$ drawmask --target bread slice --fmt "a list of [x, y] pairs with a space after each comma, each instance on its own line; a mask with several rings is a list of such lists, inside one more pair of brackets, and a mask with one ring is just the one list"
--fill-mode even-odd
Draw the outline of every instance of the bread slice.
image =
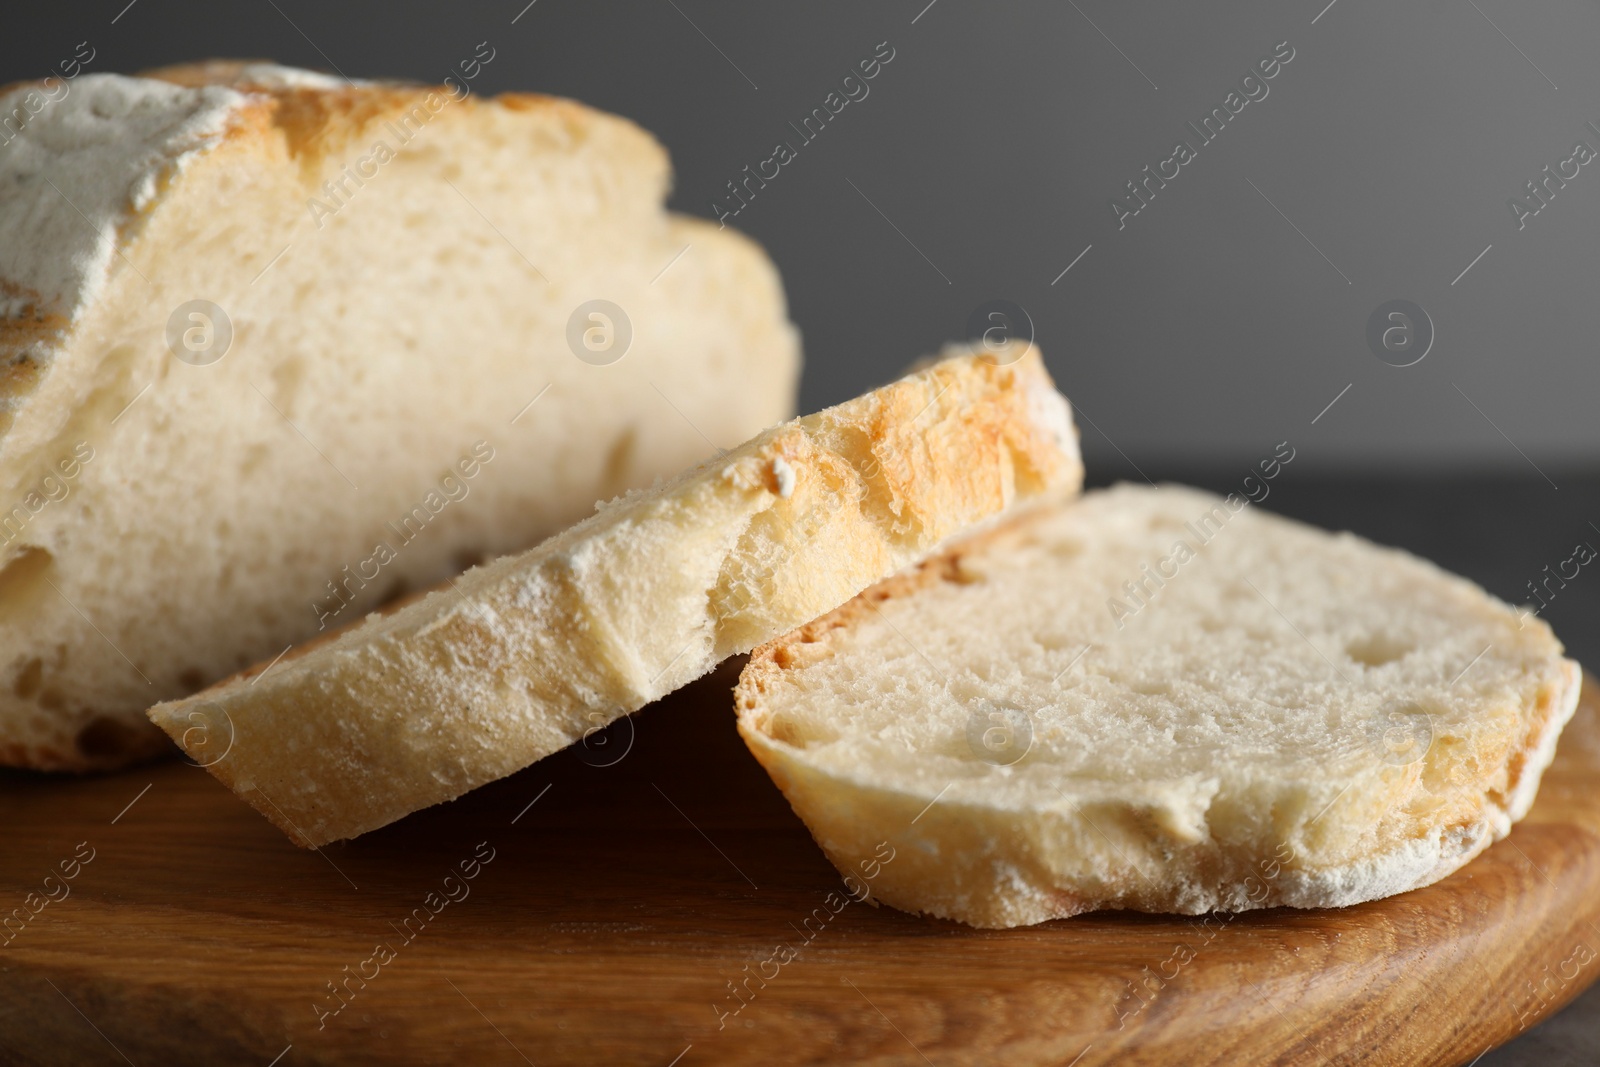
[[1083, 475], [1069, 409], [1034, 350], [1017, 362], [1000, 366], [983, 355], [957, 355], [865, 396], [772, 429], [652, 490], [628, 495], [529, 552], [500, 559], [392, 614], [374, 618], [303, 653], [180, 702], [155, 707], [149, 716], [200, 763], [304, 847], [352, 837], [515, 771], [706, 673], [719, 662], [833, 608], [957, 534], [1021, 501], [1077, 491]]
[[740, 731], [836, 866], [857, 876], [863, 862], [876, 871], [870, 893], [890, 905], [985, 927], [1012, 927], [1104, 908], [1176, 913], [1349, 905], [1430, 884], [1465, 864], [1525, 815], [1579, 693], [1580, 672], [1542, 620], [1522, 616], [1472, 584], [1405, 553], [1271, 516], [1237, 496], [1224, 499], [1184, 488], [1123, 486], [1088, 494], [1077, 505], [1038, 509], [899, 575], [753, 653], [736, 690]]
[[[215, 63], [137, 78], [98, 74], [0, 91], [0, 476], [0, 763], [56, 769], [104, 768], [167, 749], [143, 712], [355, 618], [403, 590], [429, 587], [480, 559], [527, 547], [590, 513], [595, 501], [670, 474], [791, 415], [799, 351], [775, 270], [755, 245], [731, 231], [663, 211], [670, 173], [662, 147], [631, 123], [565, 100], [515, 94], [489, 99], [421, 86], [357, 83], [276, 67]], [[594, 298], [623, 307], [633, 334], [625, 355], [569, 345], [574, 312]]]

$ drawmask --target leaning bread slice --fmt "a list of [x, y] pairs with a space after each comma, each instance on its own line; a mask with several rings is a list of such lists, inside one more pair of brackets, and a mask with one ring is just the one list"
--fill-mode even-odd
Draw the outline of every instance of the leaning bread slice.
[[1008, 366], [981, 355], [958, 355], [865, 396], [771, 430], [651, 491], [630, 494], [528, 553], [498, 560], [390, 615], [374, 618], [297, 657], [149, 713], [193, 757], [303, 846], [351, 837], [510, 773], [709, 671], [716, 663], [819, 615], [1016, 501], [1078, 490], [1082, 471], [1069, 409], [1032, 350]]
[[755, 651], [737, 688], [740, 731], [834, 863], [850, 873], [869, 865], [872, 895], [892, 905], [985, 927], [1012, 927], [1107, 907], [1177, 913], [1349, 905], [1432, 883], [1466, 863], [1525, 815], [1579, 693], [1580, 672], [1542, 621], [1521, 615], [1476, 587], [1408, 554], [1268, 515], [1244, 501], [1181, 488], [1116, 487], [1067, 506], [1036, 509], [872, 588], [841, 608]]
[[0, 765], [79, 770], [114, 766], [167, 748], [143, 712], [362, 615], [402, 590], [427, 588], [478, 560], [526, 548], [589, 514], [594, 501], [670, 476], [707, 453], [706, 439], [731, 445], [792, 414], [799, 351], [775, 270], [747, 238], [663, 209], [671, 174], [663, 148], [634, 124], [569, 101], [521, 94], [479, 98], [465, 89], [346, 80], [264, 65], [210, 63], [139, 77], [93, 74], [0, 90]]

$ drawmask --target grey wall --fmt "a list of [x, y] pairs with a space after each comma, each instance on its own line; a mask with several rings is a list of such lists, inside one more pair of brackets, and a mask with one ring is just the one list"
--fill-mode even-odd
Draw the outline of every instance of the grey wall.
[[[1397, 4], [1366, 0], [1137, 5], [954, 0], [760, 5], [684, 0], [580, 4], [570, 0], [422, 3], [108, 1], [6, 11], [0, 36], [0, 80], [42, 76], [86, 39], [97, 51], [90, 69], [122, 71], [209, 55], [258, 56], [360, 76], [439, 79], [486, 39], [497, 52], [478, 89], [529, 89], [568, 95], [632, 117], [657, 134], [675, 156], [678, 209], [709, 216], [726, 183], [788, 141], [799, 151], [732, 222], [763, 241], [782, 269], [808, 354], [802, 402], [808, 409], [852, 395], [965, 330], [975, 306], [1002, 297], [1026, 308], [1054, 373], [1080, 408], [1089, 457], [1106, 473], [1175, 462], [1251, 462], [1288, 438], [1305, 467], [1496, 467], [1534, 477], [1600, 458], [1600, 363], [1595, 357], [1600, 165], [1587, 165], [1520, 229], [1506, 202], [1583, 140], [1600, 152], [1600, 68], [1592, 59], [1600, 15], [1593, 4], [1462, 0]], [[1415, 301], [1433, 321], [1437, 337], [1423, 361], [1404, 368], [1381, 362], [1365, 340], [1368, 315], [1393, 297]], [[1210, 145], [1188, 131], [1284, 40], [1295, 55]], [[790, 130], [884, 40], [895, 56], [809, 145]], [[1198, 153], [1140, 212], [1119, 226], [1109, 200], [1185, 139]]]

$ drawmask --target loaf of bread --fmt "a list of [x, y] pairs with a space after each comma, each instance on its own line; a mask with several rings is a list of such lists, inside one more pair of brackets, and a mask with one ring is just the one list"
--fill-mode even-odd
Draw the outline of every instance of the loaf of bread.
[[397, 593], [431, 586], [481, 559], [524, 548], [591, 513], [595, 502], [676, 472], [791, 415], [799, 352], [776, 273], [757, 247], [731, 230], [664, 212], [670, 167], [661, 146], [631, 123], [568, 101], [521, 94], [480, 100], [465, 80], [448, 88], [358, 82], [269, 66], [214, 63], [134, 77], [91, 74], [0, 91], [0, 368], [0, 764], [69, 769], [105, 768], [166, 749], [144, 711], [360, 617]]
[[153, 708], [149, 716], [191, 756], [304, 847], [352, 837], [511, 773], [710, 671], [716, 663], [831, 610], [874, 582], [925, 556], [947, 539], [1027, 501], [1077, 493], [1083, 475], [1070, 410], [1033, 350], [1006, 365], [985, 354], [958, 354], [848, 403], [778, 426], [654, 489], [625, 496], [529, 552], [496, 560], [407, 606], [192, 697]]
[[837, 867], [852, 872], [886, 840], [895, 852], [872, 882], [872, 895], [891, 905], [984, 927], [1012, 927], [1104, 908], [1183, 913], [1349, 905], [1430, 884], [1465, 864], [1526, 814], [1579, 694], [1581, 672], [1543, 622], [1408, 554], [1270, 516], [1237, 496], [1225, 500], [1189, 489], [1119, 486], [1066, 506], [1043, 507], [957, 545], [754, 652], [736, 690], [740, 732]]

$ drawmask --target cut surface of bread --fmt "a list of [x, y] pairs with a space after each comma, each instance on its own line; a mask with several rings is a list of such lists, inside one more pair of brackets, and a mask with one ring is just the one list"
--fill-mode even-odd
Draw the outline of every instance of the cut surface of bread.
[[954, 536], [1024, 501], [1077, 492], [1083, 475], [1069, 409], [1034, 350], [1014, 364], [998, 365], [985, 355], [959, 354], [852, 401], [776, 427], [654, 489], [628, 494], [529, 552], [497, 560], [393, 613], [374, 617], [316, 647], [182, 701], [152, 708], [149, 715], [192, 757], [303, 846], [352, 837], [505, 776], [706, 673], [718, 662], [830, 610]]
[[[482, 559], [525, 548], [591, 513], [594, 502], [663, 477], [792, 415], [799, 349], [775, 271], [756, 245], [730, 231], [663, 210], [670, 174], [664, 150], [634, 124], [563, 99], [511, 94], [491, 99], [423, 86], [356, 82], [271, 66], [212, 63], [132, 77], [99, 74], [0, 91], [0, 632], [0, 763], [58, 769], [106, 768], [167, 749], [143, 712], [355, 619], [397, 593], [431, 586]], [[589, 318], [585, 304], [608, 300], [627, 317]]]
[[754, 651], [736, 690], [740, 732], [833, 862], [849, 872], [887, 841], [895, 852], [872, 883], [872, 895], [891, 905], [984, 927], [1013, 927], [1105, 908], [1192, 914], [1280, 906], [1345, 906], [1433, 883], [1472, 859], [1526, 813], [1577, 699], [1582, 675], [1547, 626], [1417, 557], [1266, 514], [1240, 497], [1220, 498], [1187, 488], [1120, 486], [1063, 506], [1036, 508], [877, 585], [838, 610]]

